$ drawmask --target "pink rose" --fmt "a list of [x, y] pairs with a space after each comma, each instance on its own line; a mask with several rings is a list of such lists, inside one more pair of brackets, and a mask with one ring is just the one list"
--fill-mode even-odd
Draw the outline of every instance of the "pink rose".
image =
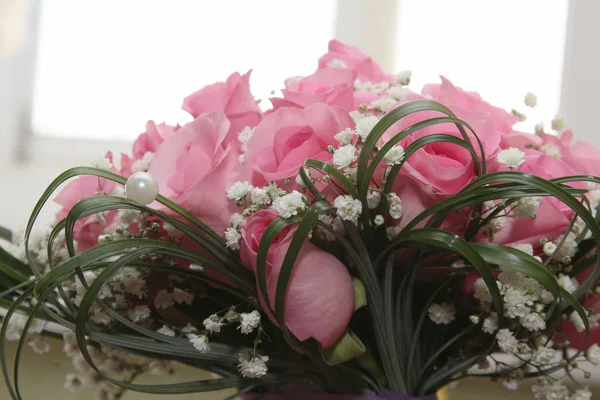
[[180, 126], [171, 126], [163, 123], [157, 124], [152, 121], [148, 121], [146, 125], [146, 131], [137, 138], [133, 145], [133, 157], [135, 160], [140, 159], [148, 152], [154, 153], [166, 138], [172, 135]]
[[274, 98], [270, 99], [274, 109], [278, 109], [282, 107], [296, 107], [303, 108], [315, 103], [323, 103], [343, 108], [348, 111], [354, 110], [354, 82], [356, 78], [356, 72], [348, 69], [331, 68], [319, 69], [312, 75], [305, 77], [296, 77], [290, 78], [285, 81], [285, 89], [282, 90], [283, 98]]
[[[337, 258], [306, 241], [296, 261], [287, 289], [285, 307], [285, 321], [291, 332], [301, 341], [312, 337], [320, 343], [323, 348], [331, 346], [344, 332], [354, 311], [354, 296], [352, 280], [346, 267]], [[256, 261], [259, 244], [266, 228], [279, 217], [276, 211], [269, 209], [257, 212], [242, 225], [242, 238], [240, 254], [244, 263], [256, 271]], [[272, 307], [275, 308], [275, 296], [281, 265], [296, 229], [292, 227], [281, 232], [271, 246], [267, 257], [266, 276], [268, 296]]]
[[454, 111], [454, 107], [456, 107], [475, 112], [486, 113], [490, 115], [493, 122], [494, 128], [498, 133], [507, 134], [512, 130], [512, 126], [518, 121], [518, 117], [514, 116], [502, 109], [491, 105], [487, 102], [483, 100], [479, 94], [475, 92], [467, 92], [460, 88], [455, 86], [445, 77], [441, 76], [442, 84], [429, 84], [424, 86], [422, 92], [423, 96], [426, 96], [445, 105]]
[[538, 148], [544, 153], [551, 155], [562, 160], [573, 168], [573, 172], [580, 174], [588, 174], [596, 176], [600, 176], [600, 152], [595, 146], [588, 142], [584, 141], [577, 141], [572, 144], [573, 134], [571, 130], [566, 130], [558, 136], [547, 134], [541, 135], [541, 143], [538, 144]]
[[[551, 241], [564, 232], [568, 226], [573, 213], [571, 209], [563, 203], [552, 197], [545, 197], [541, 199], [536, 218], [510, 218], [505, 220], [503, 226], [494, 234], [492, 242], [506, 245], [527, 243], [539, 249], [539, 240], [544, 237]], [[525, 164], [520, 168], [521, 172], [528, 173], [546, 179], [551, 179], [575, 174], [574, 170], [568, 164], [561, 160], [541, 153], [532, 149], [526, 149]], [[480, 240], [488, 241], [483, 236]]]
[[244, 170], [238, 161], [238, 154], [232, 146], [225, 141], [230, 125], [224, 113], [219, 110], [201, 115], [191, 122], [185, 125], [163, 142], [154, 155], [148, 171], [158, 180], [161, 194], [187, 209], [220, 234], [230, 225], [229, 219], [234, 210], [235, 205], [226, 197], [226, 191], [235, 181], [244, 180]]
[[[106, 194], [113, 195], [116, 187], [115, 182], [95, 176], [89, 175], [83, 175], [68, 183], [53, 200], [63, 207], [60, 210], [57, 215], [58, 220], [64, 219], [72, 208], [82, 199], [98, 195], [102, 193]], [[103, 234], [107, 226], [114, 221], [116, 215], [116, 211], [108, 211], [103, 214], [102, 218], [92, 215], [79, 219], [76, 223], [73, 230], [74, 238], [77, 243], [76, 249], [80, 252], [97, 245], [99, 235]], [[107, 152], [106, 157], [112, 164], [113, 157], [111, 152]], [[117, 172], [113, 166], [110, 172]]]
[[242, 76], [236, 72], [230, 75], [225, 82], [220, 82], [206, 86], [185, 98], [182, 108], [189, 113], [195, 118], [204, 113], [214, 111], [221, 111], [226, 115], [230, 122], [229, 132], [225, 141], [237, 140], [237, 135], [245, 126], [254, 127], [259, 123], [262, 117], [262, 112], [255, 100], [250, 90], [249, 82], [251, 71]]
[[[476, 175], [475, 165], [469, 151], [457, 145], [445, 142], [439, 142], [426, 145], [415, 152], [407, 159], [403, 167], [403, 172], [411, 176], [423, 185], [429, 187], [434, 194], [447, 195], [455, 194], [474, 179]], [[500, 140], [500, 136], [494, 127], [490, 114], [466, 110], [452, 105], [452, 110], [458, 118], [470, 124], [482, 143], [487, 161], [495, 158]], [[417, 139], [434, 134], [441, 133], [463, 138], [455, 124], [438, 124], [420, 130], [403, 139], [400, 143], [405, 149]], [[383, 136], [384, 141], [408, 127], [424, 120], [444, 116], [440, 113], [432, 111], [424, 111], [413, 113], [394, 124]], [[479, 148], [475, 136], [466, 130], [476, 152], [479, 153]]]
[[340, 68], [347, 68], [356, 71], [358, 79], [362, 81], [370, 81], [375, 82], [386, 81], [390, 81], [394, 78], [385, 74], [380, 66], [369, 57], [356, 48], [352, 46], [347, 45], [336, 40], [330, 40], [328, 48], [328, 52], [319, 59], [319, 69], [335, 67]]
[[269, 115], [257, 126], [253, 135], [248, 142], [245, 163], [255, 171], [254, 184], [259, 185], [272, 181], [280, 181], [287, 178], [295, 179], [305, 160], [310, 159], [316, 159], [328, 161], [332, 158], [327, 149], [329, 145], [338, 146], [334, 136], [345, 128], [354, 128], [354, 123], [347, 112], [339, 108], [320, 103], [316, 103], [304, 109], [292, 108], [282, 108]]

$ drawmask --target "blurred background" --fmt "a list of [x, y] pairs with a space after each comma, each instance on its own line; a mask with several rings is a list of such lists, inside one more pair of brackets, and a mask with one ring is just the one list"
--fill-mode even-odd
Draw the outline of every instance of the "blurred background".
[[[185, 123], [188, 117], [180, 109], [183, 97], [208, 83], [225, 79], [232, 72], [253, 69], [251, 84], [254, 93], [267, 107], [270, 92], [281, 88], [286, 77], [312, 73], [332, 37], [359, 47], [392, 73], [407, 69], [413, 70], [411, 89], [418, 90], [426, 82], [437, 82], [440, 73], [467, 90], [475, 90], [493, 104], [508, 109], [524, 110], [523, 97], [529, 91], [539, 96], [538, 106], [518, 128], [531, 131], [536, 123], [549, 121], [558, 113], [564, 114], [578, 138], [600, 145], [600, 113], [596, 109], [600, 85], [600, 54], [597, 45], [600, 35], [600, 2], [596, 0], [306, 0], [206, 1], [184, 0], [0, 0], [0, 188], [0, 224], [13, 229], [22, 228], [38, 196], [55, 176], [73, 165], [88, 165], [108, 150], [127, 152], [133, 139], [142, 131], [147, 120]], [[69, 395], [62, 391], [62, 377], [70, 367], [57, 347], [45, 360], [33, 356], [27, 348], [23, 372], [36, 377], [36, 384], [26, 388], [26, 399], [88, 399], [92, 394]], [[465, 382], [449, 395], [451, 399], [480, 399], [484, 386], [486, 398], [531, 398], [530, 394], [508, 392], [495, 383]], [[55, 209], [49, 207], [42, 218], [49, 222]], [[195, 371], [186, 371], [186, 378], [201, 379]]]

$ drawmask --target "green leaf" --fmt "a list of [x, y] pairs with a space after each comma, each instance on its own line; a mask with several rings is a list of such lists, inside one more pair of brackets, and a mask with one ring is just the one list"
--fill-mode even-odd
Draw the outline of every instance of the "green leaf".
[[364, 285], [360, 279], [355, 277], [352, 279], [353, 283], [355, 303], [355, 311], [362, 307], [367, 305], [367, 299], [366, 290]]
[[471, 245], [487, 262], [498, 265], [501, 267], [506, 268], [532, 278], [538, 282], [556, 298], [560, 297], [560, 287], [556, 278], [551, 272], [544, 267], [544, 265], [533, 257], [517, 249], [501, 245], [485, 243], [472, 243]]
[[329, 347], [321, 350], [322, 357], [328, 365], [334, 366], [348, 361], [365, 353], [366, 350], [364, 345], [356, 335], [351, 330], [347, 330], [336, 342], [336, 343]]
[[501, 296], [494, 277], [489, 266], [479, 253], [473, 248], [471, 244], [458, 236], [450, 232], [438, 229], [426, 228], [405, 232], [403, 231], [394, 238], [388, 246], [384, 249], [374, 263], [378, 265], [382, 263], [390, 253], [397, 249], [413, 244], [424, 244], [436, 248], [460, 255], [472, 265], [479, 273], [486, 284], [491, 295], [493, 304], [498, 313], [500, 326], [504, 325], [502, 296]]

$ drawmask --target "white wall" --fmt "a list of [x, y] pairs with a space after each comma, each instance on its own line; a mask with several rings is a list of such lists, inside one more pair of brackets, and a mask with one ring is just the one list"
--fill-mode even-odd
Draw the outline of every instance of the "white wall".
[[565, 56], [561, 109], [567, 120], [567, 125], [573, 129], [576, 137], [587, 140], [600, 148], [600, 44], [600, 24], [598, 20], [600, 13], [600, 0], [572, 0], [570, 4], [568, 29]]

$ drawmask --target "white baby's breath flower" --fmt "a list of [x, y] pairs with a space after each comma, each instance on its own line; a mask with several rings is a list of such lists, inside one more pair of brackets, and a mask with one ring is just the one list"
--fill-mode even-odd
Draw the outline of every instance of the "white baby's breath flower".
[[248, 126], [246, 126], [238, 133], [237, 138], [239, 142], [243, 144], [247, 144], [254, 132], [255, 128], [252, 128]]
[[326, 66], [329, 68], [347, 68], [347, 64], [343, 61], [337, 58], [334, 58], [332, 59], [326, 63]]
[[362, 211], [362, 204], [359, 200], [355, 199], [351, 196], [347, 195], [342, 195], [337, 197], [334, 201], [334, 205], [337, 209], [337, 215], [343, 220], [350, 221], [356, 223], [358, 218]]
[[379, 111], [384, 112], [388, 111], [397, 102], [394, 97], [390, 96], [383, 96], [371, 102], [370, 107]]
[[586, 386], [585, 388], [576, 390], [574, 394], [568, 399], [570, 400], [591, 400], [592, 398], [592, 394]]
[[533, 312], [523, 316], [518, 320], [522, 326], [526, 329], [533, 332], [542, 331], [546, 329], [546, 325], [545, 321], [540, 314]]
[[227, 197], [234, 200], [239, 201], [244, 199], [251, 191], [253, 187], [249, 182], [245, 181], [244, 182], [238, 181], [233, 184], [227, 191]]
[[537, 104], [537, 97], [534, 93], [528, 92], [525, 96], [524, 101], [526, 106], [534, 108]]
[[84, 386], [82, 380], [76, 374], [72, 373], [68, 373], [66, 376], [64, 384], [64, 389], [74, 393], [79, 391], [83, 389]]
[[128, 224], [135, 223], [140, 216], [140, 214], [137, 210], [127, 209], [121, 209], [117, 211], [117, 216], [123, 223]]
[[497, 314], [495, 313], [491, 313], [491, 315], [487, 317], [484, 321], [482, 328], [482, 331], [489, 334], [494, 334], [498, 329], [498, 325]]
[[224, 324], [221, 320], [217, 315], [214, 314], [208, 317], [209, 318], [204, 319], [203, 324], [205, 328], [208, 332], [217, 333], [221, 332], [221, 328]]
[[353, 136], [354, 133], [353, 133], [352, 129], [348, 128], [347, 128], [337, 133], [334, 137], [334, 139], [339, 142], [339, 144], [343, 146], [351, 144]]
[[541, 145], [539, 149], [541, 152], [545, 154], [556, 158], [560, 158], [561, 156], [561, 152], [559, 147], [552, 143], [546, 143], [542, 145]]
[[192, 334], [191, 333], [186, 335], [189, 341], [193, 346], [193, 347], [201, 353], [205, 353], [209, 352], [211, 348], [210, 347], [208, 336], [204, 335], [200, 335]]
[[555, 117], [551, 122], [551, 128], [555, 131], [559, 133], [561, 133], [565, 130], [566, 126], [566, 120], [564, 116], [560, 114], [555, 116]]
[[519, 350], [519, 343], [510, 330], [505, 328], [498, 331], [496, 337], [498, 341], [498, 345], [501, 350], [506, 353], [512, 354], [516, 354]]
[[363, 141], [366, 140], [367, 137], [376, 124], [380, 121], [376, 116], [367, 116], [358, 121], [357, 124], [356, 131], [357, 133]]
[[349, 113], [350, 116], [356, 124], [362, 119], [370, 115], [362, 112], [358, 110], [354, 110], [350, 112]]
[[149, 165], [153, 158], [154, 154], [154, 153], [150, 152], [146, 152], [141, 159], [136, 160], [132, 165], [131, 167], [131, 171], [134, 172], [138, 172], [147, 171], [149, 167]]
[[250, 195], [251, 201], [254, 205], [256, 205], [261, 206], [266, 204], [271, 201], [271, 200], [266, 189], [260, 188], [253, 188]]
[[150, 317], [151, 313], [149, 307], [144, 305], [142, 306], [137, 306], [132, 309], [131, 308], [128, 312], [128, 318], [134, 322], [139, 322], [144, 320]]
[[496, 217], [489, 221], [483, 228], [483, 233], [490, 237], [493, 237], [498, 230], [502, 229], [505, 225], [507, 221], [507, 217]]
[[533, 256], [533, 247], [532, 245], [527, 243], [522, 243], [524, 244], [518, 244], [510, 245], [510, 247], [511, 247], [527, 254], [531, 256]]
[[[555, 251], [554, 258], [557, 261], [564, 262], [568, 264], [572, 258], [576, 255], [578, 248], [578, 239], [577, 235], [573, 232], [569, 232], [565, 238], [564, 234], [559, 236], [552, 242], [557, 246], [557, 250]], [[560, 248], [558, 248], [558, 244], [561, 244]], [[563, 260], [567, 260], [566, 262]]]
[[44, 339], [41, 335], [33, 335], [28, 341], [28, 345], [32, 348], [35, 353], [39, 354], [43, 354], [48, 352], [51, 350], [51, 346], [49, 342]]
[[436, 324], [448, 324], [452, 322], [455, 318], [456, 310], [453, 305], [447, 303], [443, 303], [439, 304], [434, 303], [429, 307], [428, 311], [430, 319]]
[[405, 86], [409, 84], [411, 79], [412, 73], [410, 70], [406, 70], [399, 72], [395, 77], [395, 82]]
[[392, 97], [397, 101], [401, 101], [405, 100], [410, 92], [410, 90], [402, 86], [395, 86], [388, 89], [388, 95]]
[[240, 227], [244, 220], [244, 216], [242, 214], [238, 213], [233, 213], [230, 218], [230, 222], [233, 228], [237, 228], [236, 229]]
[[554, 359], [556, 355], [556, 351], [554, 349], [543, 347], [535, 351], [532, 360], [534, 364], [539, 365], [545, 365], [551, 363]]
[[386, 231], [388, 240], [392, 240], [393, 239], [400, 233], [401, 229], [400, 227], [396, 226], [389, 226], [391, 227], [387, 227]]
[[174, 331], [169, 327], [165, 325], [164, 324], [161, 328], [156, 331], [156, 332], [167, 336], [174, 337], [175, 335], [175, 331]]
[[579, 284], [576, 278], [565, 275], [561, 273], [558, 277], [558, 283], [559, 285], [570, 293], [573, 293], [579, 286]]
[[535, 384], [531, 387], [534, 394], [535, 399], [544, 400], [568, 400], [569, 392], [568, 388], [564, 385], [559, 382], [548, 382], [545, 384]]
[[551, 242], [546, 242], [543, 247], [543, 251], [546, 256], [552, 256], [555, 251], [556, 251], [556, 246], [555, 244]]
[[352, 144], [348, 144], [341, 147], [334, 152], [333, 157], [333, 164], [338, 168], [342, 169], [350, 166], [357, 158], [356, 149]]
[[259, 355], [253, 356], [250, 354], [240, 354], [238, 367], [243, 377], [248, 378], [259, 378], [265, 375], [268, 369], [265, 363], [270, 359], [266, 356], [261, 356]]
[[540, 206], [540, 197], [525, 197], [518, 200], [517, 206], [514, 210], [515, 214], [520, 217], [525, 218], [535, 218]]
[[393, 192], [390, 192], [387, 196], [387, 198], [389, 206], [389, 213], [391, 217], [395, 219], [399, 219], [402, 216], [403, 210], [401, 199]]
[[384, 217], [381, 215], [376, 215], [374, 219], [374, 224], [377, 226], [382, 226], [385, 221]]
[[490, 303], [492, 300], [491, 294], [488, 287], [484, 280], [480, 276], [475, 282], [473, 287], [474, 293], [474, 297], [480, 301], [486, 303]]
[[369, 209], [373, 209], [377, 207], [378, 207], [379, 204], [381, 199], [381, 192], [377, 190], [369, 190], [367, 194], [367, 205]]
[[242, 237], [241, 233], [236, 229], [231, 227], [229, 227], [225, 232], [224, 236], [226, 240], [226, 245], [233, 250], [238, 250], [239, 248], [239, 243]]
[[107, 158], [106, 157], [102, 157], [95, 160], [91, 163], [93, 167], [104, 170], [108, 171], [112, 169], [113, 165], [111, 161]]
[[196, 264], [190, 264], [189, 267], [189, 269], [193, 271], [197, 271], [201, 272], [204, 271], [204, 267], [202, 265]]
[[585, 329], [585, 325], [583, 320], [579, 314], [575, 311], [574, 311], [569, 315], [569, 319], [573, 324], [577, 332], [583, 332]]
[[551, 292], [548, 291], [544, 289], [542, 289], [539, 299], [542, 304], [547, 305], [551, 303], [554, 299], [554, 297]]
[[[295, 181], [299, 186], [304, 187], [305, 185], [305, 183], [300, 173], [296, 176]], [[307, 168], [303, 168], [304, 172], [309, 179], [311, 176], [310, 170]]]
[[198, 331], [198, 329], [194, 326], [189, 323], [186, 326], [181, 329], [181, 333], [185, 334], [194, 333]]
[[520, 385], [520, 381], [513, 379], [508, 378], [500, 380], [502, 384], [506, 389], [513, 391], [517, 390]]
[[510, 148], [500, 151], [497, 156], [497, 161], [501, 164], [511, 169], [519, 167], [525, 163], [525, 153], [517, 148], [511, 147]]
[[397, 165], [401, 163], [404, 158], [404, 153], [405, 155], [404, 149], [402, 146], [396, 145], [398, 146], [395, 146], [391, 149], [385, 154], [384, 159], [387, 165]]
[[469, 315], [469, 320], [474, 324], [479, 324], [480, 320], [480, 317], [476, 315], [471, 315], [470, 317]]
[[299, 192], [294, 190], [293, 192], [277, 198], [273, 202], [273, 208], [279, 213], [282, 218], [290, 218], [295, 215], [306, 210], [306, 205], [304, 196]]
[[255, 310], [250, 313], [240, 313], [240, 324], [239, 328], [242, 334], [248, 334], [250, 333], [259, 326], [261, 317], [259, 311]]
[[596, 343], [593, 344], [587, 349], [586, 354], [586, 359], [590, 362], [595, 365], [600, 364], [600, 346]]

